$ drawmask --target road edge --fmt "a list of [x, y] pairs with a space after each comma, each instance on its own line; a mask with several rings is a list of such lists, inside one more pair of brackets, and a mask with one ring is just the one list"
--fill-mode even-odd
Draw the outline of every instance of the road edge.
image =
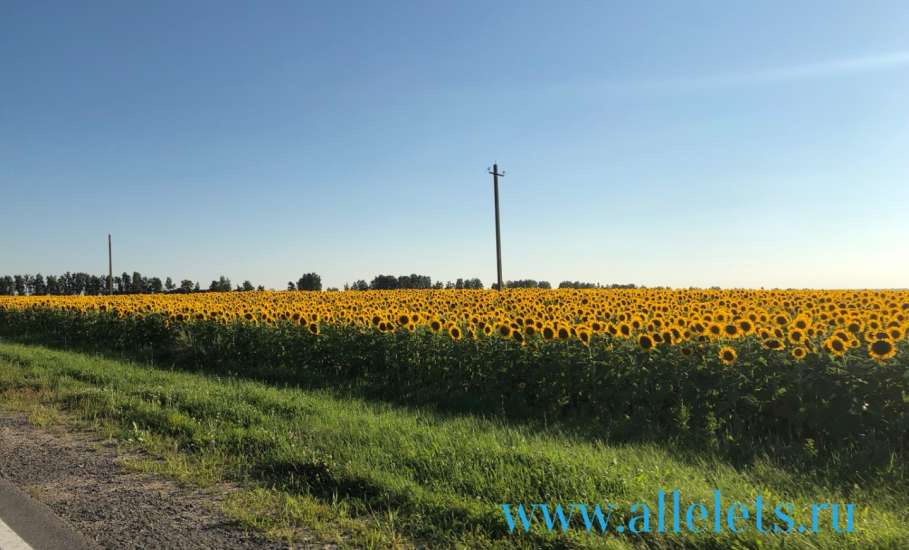
[[4, 479], [0, 479], [0, 519], [17, 535], [35, 550], [97, 550], [98, 546], [67, 524], [45, 505], [28, 496], [12, 483]]

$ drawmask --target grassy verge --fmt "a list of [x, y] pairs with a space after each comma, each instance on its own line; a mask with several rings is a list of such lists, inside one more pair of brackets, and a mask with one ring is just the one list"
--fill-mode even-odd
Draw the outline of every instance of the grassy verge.
[[[0, 403], [29, 410], [37, 423], [51, 423], [60, 410], [149, 452], [154, 459], [139, 461], [133, 466], [202, 485], [220, 481], [236, 482], [243, 488], [230, 497], [225, 511], [245, 525], [291, 541], [314, 532], [319, 539], [356, 547], [403, 547], [426, 545], [437, 547], [715, 547], [800, 546], [808, 548], [903, 548], [909, 544], [909, 490], [901, 467], [858, 476], [862, 483], [823, 482], [824, 474], [780, 468], [771, 457], [762, 457], [736, 469], [715, 455], [681, 453], [671, 447], [654, 444], [609, 445], [550, 429], [532, 429], [470, 416], [454, 416], [342, 398], [322, 392], [275, 387], [257, 382], [172, 371], [67, 352], [0, 342]], [[769, 502], [793, 501], [797, 518], [803, 519], [811, 502], [856, 503], [855, 533], [837, 536], [826, 524], [821, 534], [763, 535], [751, 528], [739, 533], [621, 535], [584, 533], [579, 529], [553, 534], [537, 526], [531, 533], [509, 533], [499, 505], [503, 503], [614, 503], [612, 522], [634, 515], [628, 505], [644, 499], [652, 508], [651, 529], [656, 530], [656, 491], [680, 488], [684, 502], [712, 502], [714, 487], [722, 490], [724, 501], [752, 502], [758, 494]]]

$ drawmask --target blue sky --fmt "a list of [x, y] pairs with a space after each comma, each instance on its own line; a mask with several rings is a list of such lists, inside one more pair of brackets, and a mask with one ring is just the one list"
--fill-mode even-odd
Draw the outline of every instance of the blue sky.
[[114, 233], [115, 269], [208, 282], [220, 274], [277, 288], [306, 271], [317, 271], [330, 286], [381, 273], [424, 273], [440, 280], [478, 276], [488, 285], [496, 276], [491, 182], [486, 170], [495, 160], [508, 173], [501, 183], [504, 277], [680, 286], [775, 287], [909, 287], [909, 32], [909, 6], [904, 2], [219, 2], [5, 2], [0, 9], [0, 272], [106, 271], [106, 233]]

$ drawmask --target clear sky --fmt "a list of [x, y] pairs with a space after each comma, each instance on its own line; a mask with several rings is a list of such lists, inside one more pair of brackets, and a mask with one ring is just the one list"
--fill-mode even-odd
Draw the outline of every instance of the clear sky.
[[106, 272], [106, 234], [114, 233], [114, 270], [208, 281], [221, 274], [278, 288], [307, 270], [319, 272], [328, 286], [380, 274], [422, 273], [441, 280], [478, 276], [488, 285], [496, 278], [491, 178], [485, 170], [495, 161], [508, 173], [501, 183], [504, 277], [680, 286], [771, 287], [905, 287], [909, 285], [909, 8], [905, 1], [725, 2], [370, 2], [48, 2], [3, 0], [0, 14], [0, 273]]

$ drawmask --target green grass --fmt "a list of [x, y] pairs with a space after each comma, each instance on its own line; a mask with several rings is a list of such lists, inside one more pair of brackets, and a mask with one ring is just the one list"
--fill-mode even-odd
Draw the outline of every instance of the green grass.
[[[656, 444], [607, 444], [552, 428], [541, 429], [466, 415], [456, 416], [369, 402], [316, 391], [274, 387], [258, 382], [185, 373], [44, 348], [0, 343], [0, 405], [27, 411], [36, 422], [46, 424], [56, 421], [58, 411], [148, 452], [148, 459], [133, 460], [131, 466], [204, 486], [227, 481], [240, 487], [228, 497], [224, 510], [245, 525], [275, 537], [299, 542], [310, 538], [355, 547], [614, 547], [708, 547], [903, 548], [909, 546], [909, 488], [899, 463], [889, 471], [855, 472], [848, 483], [821, 470], [795, 470], [765, 456], [735, 467], [719, 457]], [[618, 515], [628, 517], [630, 504], [645, 499], [654, 510], [650, 527], [655, 528], [656, 491], [680, 488], [684, 503], [697, 500], [710, 504], [714, 487], [722, 489], [724, 501], [790, 501], [796, 504], [796, 519], [811, 518], [804, 508], [812, 502], [856, 503], [856, 532], [840, 536], [827, 531], [816, 535], [763, 535], [750, 530], [741, 534], [653, 534], [642, 538], [584, 533], [552, 534], [539, 529], [529, 534], [508, 534], [499, 503], [576, 502], [615, 503]]]

